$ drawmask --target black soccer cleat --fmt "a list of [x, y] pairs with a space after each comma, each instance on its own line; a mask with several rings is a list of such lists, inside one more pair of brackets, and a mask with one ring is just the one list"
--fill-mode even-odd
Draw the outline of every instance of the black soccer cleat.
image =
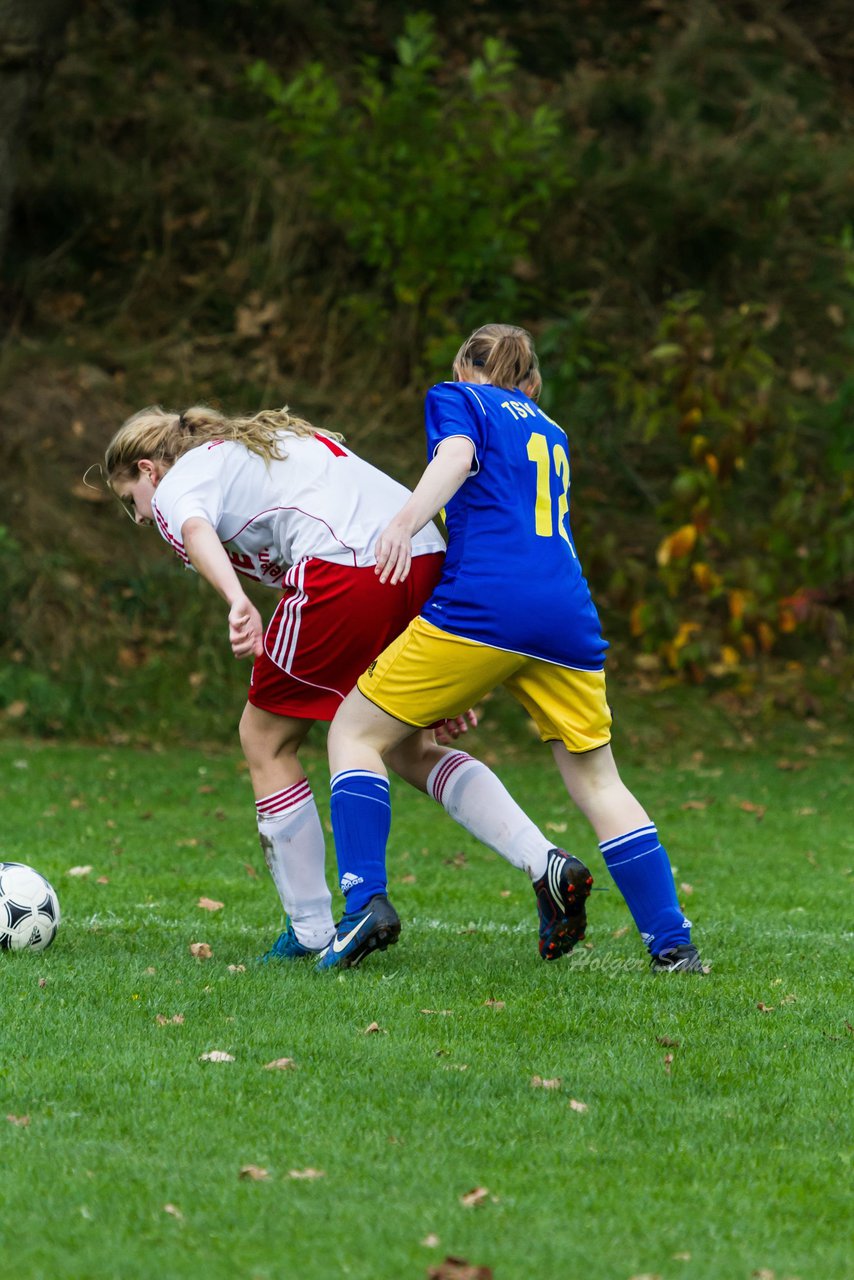
[[315, 967], [318, 972], [334, 968], [356, 967], [365, 956], [376, 950], [384, 950], [398, 941], [401, 929], [400, 920], [393, 906], [385, 895], [376, 895], [360, 910], [346, 913], [341, 919], [332, 940], [322, 953]]
[[707, 972], [702, 963], [696, 947], [691, 943], [683, 943], [651, 957], [651, 970], [657, 973], [670, 972], [680, 972], [705, 974]]
[[553, 960], [572, 951], [575, 945], [584, 938], [586, 929], [586, 901], [591, 891], [593, 879], [589, 869], [578, 859], [559, 849], [551, 849], [548, 854], [546, 873], [533, 884], [537, 900], [539, 919], [539, 953], [544, 960]]

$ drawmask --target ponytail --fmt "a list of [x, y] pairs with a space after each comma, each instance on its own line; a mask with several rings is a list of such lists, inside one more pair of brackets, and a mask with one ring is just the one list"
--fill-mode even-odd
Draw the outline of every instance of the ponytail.
[[535, 401], [539, 396], [542, 386], [538, 360], [530, 333], [521, 327], [499, 324], [488, 324], [474, 331], [459, 349], [453, 364], [454, 379], [458, 381], [473, 380], [473, 372], [478, 371], [474, 380], [487, 382], [504, 389], [521, 388]]
[[121, 476], [136, 476], [138, 462], [145, 457], [170, 466], [191, 449], [216, 440], [230, 440], [240, 443], [269, 463], [286, 458], [284, 433], [300, 436], [323, 435], [338, 440], [342, 439], [339, 433], [322, 431], [307, 421], [290, 414], [287, 407], [276, 410], [264, 410], [252, 416], [230, 418], [212, 408], [196, 405], [179, 413], [169, 412], [158, 406], [149, 406], [130, 417], [116, 433], [107, 448], [105, 456], [105, 469], [108, 481]]

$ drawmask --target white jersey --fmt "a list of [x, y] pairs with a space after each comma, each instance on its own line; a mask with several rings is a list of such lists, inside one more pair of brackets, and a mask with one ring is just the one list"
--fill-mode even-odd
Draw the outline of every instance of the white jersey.
[[[271, 587], [278, 587], [290, 567], [311, 557], [337, 564], [364, 567], [376, 564], [375, 541], [409, 497], [409, 490], [332, 439], [323, 435], [303, 436], [281, 432], [287, 458], [268, 462], [237, 441], [214, 441], [189, 450], [168, 470], [156, 488], [152, 503], [157, 529], [186, 565], [190, 564], [181, 535], [183, 524], [192, 517], [202, 517], [213, 525], [237, 572]], [[444, 542], [432, 522], [413, 538], [413, 556], [445, 550]]]

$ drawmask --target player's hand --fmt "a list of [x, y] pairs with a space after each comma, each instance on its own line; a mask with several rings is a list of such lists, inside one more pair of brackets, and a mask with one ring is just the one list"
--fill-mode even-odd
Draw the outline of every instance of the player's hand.
[[462, 715], [447, 719], [434, 726], [434, 732], [437, 743], [441, 745], [449, 745], [455, 740], [467, 732], [469, 727], [476, 728], [478, 723], [477, 716], [473, 709], [469, 709]]
[[412, 537], [396, 521], [392, 521], [376, 541], [375, 550], [377, 562], [375, 571], [379, 577], [381, 583], [389, 582], [394, 585], [405, 580], [409, 573], [411, 565]]
[[239, 659], [259, 657], [263, 651], [263, 623], [259, 612], [247, 597], [241, 597], [231, 605], [228, 616], [229, 628], [229, 639], [234, 656]]

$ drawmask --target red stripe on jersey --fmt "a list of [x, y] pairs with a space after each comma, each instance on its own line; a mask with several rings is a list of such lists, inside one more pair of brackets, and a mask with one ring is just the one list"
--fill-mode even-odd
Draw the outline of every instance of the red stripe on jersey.
[[184, 563], [189, 565], [191, 563], [183, 544], [172, 536], [165, 520], [152, 501], [152, 509], [154, 513], [158, 529], [163, 537]]
[[336, 457], [347, 457], [347, 450], [341, 447], [339, 443], [327, 436], [320, 433], [314, 434], [314, 439], [326, 446]]

